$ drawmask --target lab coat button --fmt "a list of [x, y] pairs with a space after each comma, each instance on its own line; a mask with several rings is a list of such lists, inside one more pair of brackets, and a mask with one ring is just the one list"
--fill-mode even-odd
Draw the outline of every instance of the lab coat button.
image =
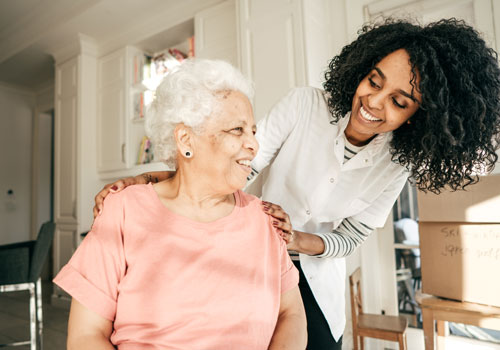
[[337, 146], [339, 141], [337, 140], [336, 140], [335, 143]]
[[364, 159], [364, 162], [367, 163], [368, 163], [368, 159]]
[[306, 214], [309, 215], [310, 215], [310, 211], [308, 210], [306, 210]]
[[333, 183], [334, 182], [334, 178], [332, 178], [334, 177], [330, 178], [330, 182]]

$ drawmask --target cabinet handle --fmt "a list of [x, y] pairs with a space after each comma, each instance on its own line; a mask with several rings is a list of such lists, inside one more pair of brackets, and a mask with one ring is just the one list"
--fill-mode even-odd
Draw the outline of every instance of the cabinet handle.
[[122, 162], [125, 163], [125, 147], [126, 147], [125, 143], [122, 143], [121, 152], [121, 154]]

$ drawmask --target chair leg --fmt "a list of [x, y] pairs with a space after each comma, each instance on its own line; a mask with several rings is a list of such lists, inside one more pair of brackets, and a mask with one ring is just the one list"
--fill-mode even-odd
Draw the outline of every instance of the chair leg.
[[29, 289], [30, 295], [30, 349], [32, 350], [36, 350], [37, 346], [36, 341], [36, 306], [35, 289], [35, 285], [34, 283], [30, 283]]
[[399, 350], [406, 350], [406, 346], [405, 343], [406, 338], [405, 334], [399, 334], [398, 336]]
[[43, 313], [42, 292], [42, 287], [41, 278], [39, 278], [36, 283], [36, 294], [37, 308], [37, 312], [36, 317], [37, 315], [38, 335], [38, 344], [39, 350], [43, 350]]
[[358, 347], [358, 338], [357, 331], [356, 333], [353, 329], [353, 350], [359, 350]]
[[359, 337], [360, 341], [360, 350], [364, 350], [364, 337], [359, 336], [361, 337]]

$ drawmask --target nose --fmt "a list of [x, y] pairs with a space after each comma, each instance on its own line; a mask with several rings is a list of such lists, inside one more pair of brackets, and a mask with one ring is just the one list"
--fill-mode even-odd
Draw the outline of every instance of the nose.
[[380, 91], [378, 91], [371, 93], [368, 97], [368, 104], [369, 108], [381, 110], [383, 107], [383, 103], [385, 98], [384, 93]]
[[253, 132], [248, 135], [245, 140], [244, 147], [250, 150], [254, 156], [256, 155], [259, 148], [259, 145], [257, 140]]

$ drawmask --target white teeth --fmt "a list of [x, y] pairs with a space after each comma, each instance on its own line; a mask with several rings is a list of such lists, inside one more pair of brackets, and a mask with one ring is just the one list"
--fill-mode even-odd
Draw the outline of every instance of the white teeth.
[[360, 107], [360, 111], [363, 118], [369, 121], [381, 121], [381, 119], [378, 119], [374, 117], [365, 110], [364, 109], [363, 107]]
[[243, 165], [250, 167], [251, 165], [251, 161], [249, 160], [238, 160], [237, 163]]

